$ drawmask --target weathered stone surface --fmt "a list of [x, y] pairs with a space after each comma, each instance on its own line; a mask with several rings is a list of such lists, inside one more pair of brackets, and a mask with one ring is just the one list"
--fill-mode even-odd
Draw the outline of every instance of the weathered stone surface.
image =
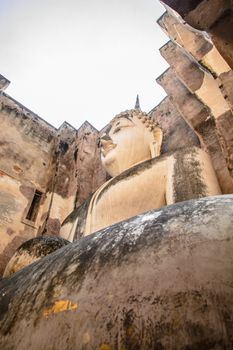
[[[226, 16], [229, 12], [232, 6], [232, 2], [228, 0], [212, 0], [211, 2], [208, 0], [203, 0], [193, 9], [189, 9], [184, 16], [185, 19], [191, 26], [200, 30], [208, 30], [209, 28], [213, 28], [216, 23], [222, 18]], [[182, 16], [183, 18], [183, 13]]]
[[163, 132], [163, 140], [161, 148], [161, 154], [164, 154], [168, 152], [174, 151], [180, 148], [185, 147], [196, 146], [200, 146], [199, 140], [193, 129], [189, 126], [181, 115], [172, 103], [168, 95], [162, 102], [151, 111], [149, 115], [158, 123]]
[[[176, 43], [176, 49], [188, 57], [193, 57], [197, 64], [202, 66], [212, 74], [214, 78], [219, 77], [220, 82], [219, 83], [220, 87], [223, 87], [221, 90], [224, 97], [231, 107], [232, 106], [229, 100], [231, 94], [228, 87], [228, 92], [225, 91], [224, 84], [229, 85], [231, 80], [230, 76], [231, 72], [230, 66], [229, 66], [224, 58], [217, 49], [206, 32], [201, 32], [196, 30], [183, 21], [182, 18], [174, 13], [165, 12], [158, 21], [158, 23], [175, 45]], [[170, 44], [168, 43], [160, 50], [170, 64], [173, 67], [182, 65], [180, 58], [170, 55], [166, 58], [165, 48]], [[215, 85], [211, 83], [207, 90], [210, 98], [212, 98], [211, 85]], [[212, 102], [214, 104], [216, 100], [220, 100], [215, 98]], [[192, 74], [187, 78], [192, 79]], [[225, 50], [229, 52], [229, 49], [226, 44], [227, 49]], [[225, 29], [225, 25], [223, 25], [224, 31]], [[182, 47], [182, 51], [178, 49]], [[182, 80], [182, 73], [180, 77]], [[168, 47], [168, 53], [170, 51]], [[170, 58], [171, 62], [169, 62]], [[180, 67], [184, 69], [184, 67]], [[190, 86], [189, 82], [188, 86]]]
[[225, 152], [223, 152], [227, 155], [227, 159], [228, 169], [229, 169], [232, 176], [233, 176], [233, 117], [232, 113], [229, 111], [220, 116], [216, 121], [216, 125], [219, 131], [220, 135], [221, 138], [222, 136], [222, 144]]
[[185, 1], [175, 0], [163, 0], [162, 2], [170, 7], [176, 11], [182, 16], [184, 16], [188, 13], [196, 8], [202, 1], [203, 0], [187, 0], [184, 2]]
[[173, 9], [179, 13], [188, 24], [195, 28], [199, 30], [204, 30], [208, 32], [217, 48], [223, 57], [227, 62], [233, 70], [233, 36], [232, 32], [233, 18], [232, 14], [233, 12], [233, 6], [232, 1], [224, 0], [210, 0], [212, 1], [204, 0], [199, 0], [195, 1], [191, 0], [187, 1], [175, 0], [163, 0], [162, 2], [169, 7]]
[[[19, 246], [25, 241], [38, 235], [58, 236], [61, 224], [65, 217], [74, 209], [76, 204], [80, 204], [98, 187], [105, 181], [106, 174], [101, 165], [99, 153], [97, 146], [98, 131], [93, 128], [89, 123], [84, 123], [83, 127], [78, 131], [65, 122], [58, 130], [3, 92], [0, 93], [0, 119], [1, 123], [0, 136], [0, 254], [0, 276], [4, 270], [6, 264]], [[33, 218], [27, 213], [33, 212], [35, 193], [40, 197]]]
[[170, 67], [174, 69], [176, 73], [185, 86], [192, 92], [194, 92], [199, 89], [202, 85], [204, 77], [204, 71], [199, 67], [197, 63], [188, 56], [179, 46], [175, 44], [171, 41], [167, 42], [160, 50], [161, 55], [163, 56], [170, 66]]
[[170, 12], [165, 12], [159, 19], [157, 22], [165, 32], [166, 35], [174, 42], [181, 47], [183, 47], [185, 51], [190, 53], [197, 61], [201, 61], [205, 55], [212, 50], [213, 44], [207, 38], [205, 34], [200, 32], [189, 26], [179, 17], [169, 13]]
[[45, 190], [51, 175], [50, 160], [53, 149], [53, 140], [55, 136], [56, 130], [33, 113], [28, 111], [5, 94], [0, 96], [1, 139], [0, 158], [0, 169], [9, 175], [21, 181], [26, 178], [28, 182], [37, 183], [38, 187], [41, 191]]
[[[0, 286], [0, 348], [8, 350], [41, 349], [125, 349], [229, 349], [233, 347], [233, 327], [232, 226], [233, 196], [226, 196], [192, 201], [150, 212], [115, 225], [63, 248], [2, 282]], [[232, 102], [233, 34], [232, 0], [165, 0], [164, 2], [180, 13], [183, 19], [168, 7], [167, 12], [158, 22], [172, 41], [166, 44], [160, 51], [172, 68], [158, 79], [169, 96], [151, 112], [152, 118], [159, 123], [164, 135], [161, 162], [170, 157], [167, 153], [185, 147], [200, 144], [210, 155], [224, 194], [233, 192], [232, 172], [233, 164]], [[1, 136], [0, 147], [0, 192], [1, 200], [0, 223], [0, 272], [17, 247], [26, 240], [38, 234], [58, 235], [62, 221], [70, 211], [79, 205], [106, 180], [106, 174], [100, 164], [99, 150], [96, 145], [99, 134], [87, 121], [77, 131], [66, 122], [58, 131], [1, 91], [0, 98]], [[198, 182], [201, 166], [192, 155], [183, 159], [182, 152], [174, 153], [172, 174], [178, 181], [171, 194], [179, 201], [186, 199], [191, 187], [193, 197], [207, 194], [204, 182]], [[152, 177], [152, 182], [156, 180], [156, 188], [149, 186], [148, 197], [143, 202], [141, 194], [149, 184], [148, 178], [138, 183], [129, 183], [130, 176], [122, 175], [123, 182], [127, 180], [127, 188], [113, 188], [102, 209], [116, 208], [116, 202], [123, 213], [134, 206], [128, 200], [137, 192], [140, 197], [134, 197], [135, 206], [149, 203], [164, 185], [168, 169], [163, 168], [162, 177], [157, 178], [158, 170]], [[29, 222], [26, 217], [33, 201], [35, 190], [39, 190], [42, 195], [36, 222]], [[37, 249], [33, 248], [29, 255], [20, 249], [20, 256], [31, 262], [39, 258]], [[80, 213], [82, 219], [79, 224], [85, 226], [84, 214], [90, 204], [89, 200], [75, 211]], [[10, 83], [0, 75], [0, 91]], [[138, 167], [132, 174], [135, 181], [142, 168]], [[128, 193], [122, 203], [119, 199], [120, 192]], [[191, 28], [190, 24], [199, 29], [205, 29], [208, 33]], [[163, 193], [160, 205], [165, 205], [165, 199]], [[48, 245], [43, 237], [32, 242], [42, 241]]]
[[[0, 135], [0, 215], [0, 275], [4, 270], [6, 264], [20, 244], [29, 239], [35, 237], [38, 229], [43, 222], [43, 217], [47, 210], [49, 203], [49, 196], [45, 195], [52, 174], [51, 155], [54, 149], [54, 139], [56, 132], [54, 128], [27, 109], [9, 97], [3, 92], [0, 97], [0, 118], [1, 122]], [[41, 194], [41, 200], [38, 207], [36, 219], [33, 221], [27, 220], [27, 214], [32, 203], [36, 188]]]
[[99, 132], [89, 123], [87, 121], [77, 130], [76, 147], [76, 173], [78, 184], [75, 207], [78, 207], [87, 199], [89, 195], [97, 190], [106, 180], [107, 175], [101, 163], [100, 156], [100, 150], [97, 146], [99, 136]]
[[96, 349], [214, 349], [231, 349], [233, 341], [233, 259], [232, 255], [233, 243], [233, 195], [200, 199], [181, 203], [146, 213], [81, 239], [77, 242], [62, 248], [1, 282], [0, 287], [0, 344], [2, 349], [7, 350], [43, 349], [47, 350]]
[[86, 122], [77, 130], [76, 130], [66, 122], [58, 129], [56, 141], [56, 149], [53, 156], [54, 170], [54, 174], [51, 180], [49, 190], [52, 194], [50, 207], [44, 224], [39, 233], [44, 234], [58, 236], [60, 231], [61, 224], [70, 212], [76, 207], [82, 204], [92, 192], [93, 192], [106, 180], [106, 173], [101, 164], [100, 157], [100, 152], [97, 146], [97, 140], [99, 136], [99, 132], [90, 124]]
[[[222, 152], [227, 163], [227, 165], [230, 171], [232, 170], [232, 165], [231, 156], [233, 153], [232, 143], [233, 127], [233, 118], [229, 103], [225, 100], [226, 95], [223, 95], [220, 90], [216, 79], [212, 75], [211, 73], [206, 72], [200, 64], [192, 59], [190, 57], [187, 53], [177, 45], [170, 41], [161, 48], [160, 51], [162, 55], [170, 65], [175, 74], [182, 84], [201, 101], [210, 113], [215, 118], [215, 122], [217, 134], [221, 142]], [[224, 73], [219, 76], [223, 76]], [[226, 84], [227, 87], [230, 84]], [[225, 124], [225, 129], [223, 126]], [[227, 120], [227, 123], [224, 122]]]
[[34, 262], [51, 253], [70, 243], [70, 242], [64, 239], [56, 237], [48, 237], [42, 236], [44, 237], [37, 237], [29, 240], [21, 245], [17, 250], [10, 260], [5, 269], [3, 277], [7, 277], [11, 275]]
[[231, 177], [222, 151], [221, 142], [216, 126], [214, 118], [211, 115], [209, 109], [184, 86], [170, 67], [169, 69], [158, 78], [157, 81], [164, 89], [171, 98], [171, 100], [184, 118], [197, 134], [203, 148], [207, 150], [211, 158], [223, 193], [233, 193], [233, 181]]
[[228, 63], [230, 66], [232, 70], [233, 68], [233, 35], [232, 31], [233, 23], [233, 7], [231, 4], [231, 12], [230, 10], [226, 11], [222, 17], [217, 20], [214, 26], [213, 26], [208, 30], [214, 43], [224, 58]]
[[162, 56], [164, 57], [179, 79], [186, 87], [191, 93], [195, 93], [198, 99], [202, 101], [205, 106], [209, 109], [211, 113], [216, 119], [220, 116], [227, 112], [231, 112], [230, 107], [220, 90], [217, 82], [211, 73], [206, 71], [198, 62], [189, 55], [189, 52], [185, 51], [177, 45], [170, 41], [163, 46], [160, 50]]
[[219, 18], [223, 16], [225, 12], [231, 8], [231, 1], [225, 0], [211, 0], [213, 1], [205, 0], [186, 0], [185, 2], [181, 0], [163, 0], [161, 1], [177, 12], [193, 27], [201, 30], [205, 30], [211, 27]]
[[233, 72], [231, 69], [230, 71], [223, 73], [219, 76], [219, 87], [221, 90], [224, 97], [228, 103], [231, 108], [232, 112], [233, 110]]
[[3, 236], [3, 238], [1, 246], [2, 248], [0, 258], [0, 276], [2, 277], [7, 264], [18, 247], [24, 242], [30, 239], [31, 239], [32, 236], [30, 232], [20, 232], [17, 234], [13, 234], [16, 232], [8, 231], [11, 229], [7, 229], [9, 230], [6, 232], [10, 232], [11, 239], [7, 240], [6, 244]]

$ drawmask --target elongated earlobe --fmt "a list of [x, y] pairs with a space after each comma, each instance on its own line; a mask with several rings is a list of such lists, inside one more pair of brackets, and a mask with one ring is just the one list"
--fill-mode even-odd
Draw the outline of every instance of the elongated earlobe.
[[159, 155], [158, 152], [158, 145], [156, 141], [154, 141], [150, 144], [151, 158], [153, 158]]
[[151, 156], [152, 158], [156, 157], [160, 155], [161, 146], [162, 144], [162, 140], [163, 134], [161, 129], [159, 128], [155, 128], [153, 131], [154, 140], [150, 145]]

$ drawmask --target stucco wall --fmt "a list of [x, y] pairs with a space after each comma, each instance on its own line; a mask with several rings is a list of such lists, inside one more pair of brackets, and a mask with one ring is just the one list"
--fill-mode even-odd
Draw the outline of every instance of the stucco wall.
[[[0, 204], [1, 208], [0, 215], [0, 233], [1, 237], [0, 250], [0, 273], [5, 264], [19, 244], [36, 235], [37, 231], [43, 220], [43, 213], [48, 205], [48, 198], [46, 194], [49, 182], [53, 172], [52, 155], [54, 148], [54, 139], [56, 130], [31, 112], [27, 110], [6, 95], [2, 93], [0, 97], [0, 121], [1, 125], [0, 132], [0, 168], [1, 172], [0, 181]], [[27, 214], [34, 196], [35, 190], [38, 190], [42, 194], [36, 220], [31, 221], [26, 219]]]
[[[30, 238], [40, 235], [58, 236], [61, 224], [66, 217], [76, 206], [80, 204], [106, 180], [106, 174], [100, 163], [100, 155], [97, 146], [97, 140], [99, 132], [86, 122], [78, 131], [65, 121], [58, 130], [49, 124], [6, 94], [1, 91], [0, 100], [0, 121], [1, 125], [0, 132], [0, 276], [6, 264], [19, 245]], [[37, 212], [36, 220], [28, 219], [29, 211], [34, 202], [35, 191], [39, 191], [39, 205]]]

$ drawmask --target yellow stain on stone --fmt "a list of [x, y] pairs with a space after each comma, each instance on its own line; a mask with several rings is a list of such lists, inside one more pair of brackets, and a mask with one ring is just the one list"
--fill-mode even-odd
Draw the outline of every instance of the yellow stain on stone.
[[87, 332], [86, 331], [83, 335], [82, 340], [83, 344], [88, 344], [89, 343], [91, 338], [89, 333]]
[[53, 295], [54, 298], [58, 298], [62, 293], [62, 290], [58, 288], [54, 290]]
[[101, 344], [99, 348], [99, 350], [111, 350], [112, 348], [110, 345], [106, 344]]
[[49, 308], [45, 309], [43, 313], [44, 316], [47, 317], [52, 314], [54, 314], [62, 312], [74, 310], [78, 308], [78, 304], [77, 303], [73, 303], [69, 300], [58, 300], [60, 301], [55, 301], [54, 305]]

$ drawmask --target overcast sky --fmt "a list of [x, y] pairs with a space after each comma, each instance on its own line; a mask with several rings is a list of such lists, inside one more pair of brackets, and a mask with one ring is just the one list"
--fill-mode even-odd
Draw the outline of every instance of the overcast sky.
[[126, 109], [134, 108], [137, 93], [140, 97], [141, 108], [148, 113], [165, 95], [164, 91], [156, 84], [155, 80], [168, 66], [157, 51], [168, 39], [163, 33], [156, 21], [165, 10], [158, 0], [0, 0], [0, 22], [1, 38], [0, 73], [12, 82], [6, 92], [28, 108], [56, 127], [60, 126], [64, 120], [78, 128], [86, 119], [98, 129], [102, 128], [113, 116]]

